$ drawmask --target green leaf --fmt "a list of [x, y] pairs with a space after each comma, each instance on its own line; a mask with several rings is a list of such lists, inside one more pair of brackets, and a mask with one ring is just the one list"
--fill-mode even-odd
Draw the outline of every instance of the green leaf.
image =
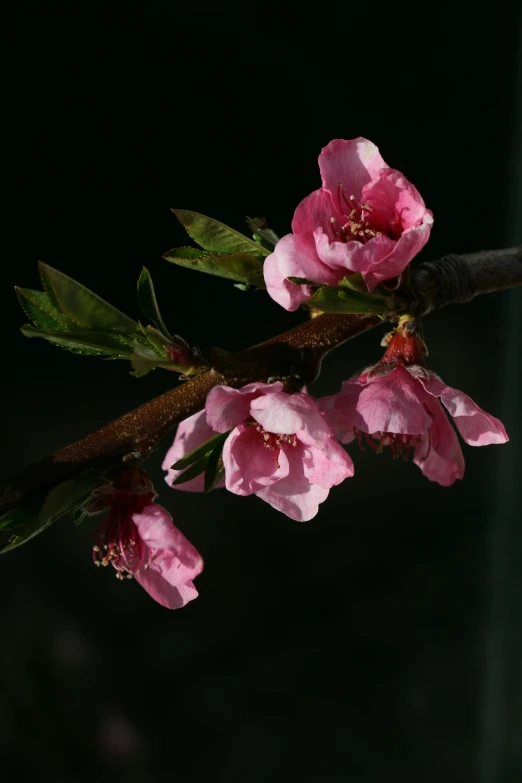
[[166, 337], [170, 336], [162, 318], [157, 301], [151, 276], [147, 268], [144, 266], [140, 275], [137, 286], [137, 296], [140, 307], [143, 312], [158, 328]]
[[39, 337], [76, 353], [95, 356], [106, 355], [117, 358], [131, 358], [133, 353], [130, 340], [113, 333], [104, 333], [87, 330], [72, 332], [55, 332], [48, 330], [42, 330], [28, 324], [20, 328], [25, 337]]
[[36, 497], [5, 513], [0, 519], [0, 530], [1, 536], [0, 553], [6, 552], [28, 541], [68, 513], [74, 511], [82, 505], [101, 481], [101, 472], [90, 469], [70, 480], [61, 483], [42, 496]]
[[36, 290], [26, 289], [15, 286], [15, 290], [20, 304], [25, 313], [36, 326], [42, 329], [47, 329], [59, 331], [64, 331], [71, 322], [65, 315], [55, 308], [46, 293]]
[[263, 262], [249, 253], [240, 253], [219, 255], [198, 251], [198, 256], [179, 255], [179, 250], [186, 250], [186, 248], [175, 248], [163, 256], [167, 261], [190, 269], [225, 278], [248, 285], [264, 288]]
[[316, 292], [307, 300], [306, 305], [324, 312], [350, 314], [350, 313], [383, 315], [386, 311], [386, 306], [382, 299], [370, 295], [357, 292], [347, 289], [334, 288], [326, 285], [318, 288]]
[[299, 285], [308, 285], [316, 287], [318, 286], [318, 283], [307, 279], [308, 278], [293, 277], [289, 277], [285, 279], [287, 279], [291, 282], [296, 284]]
[[142, 377], [154, 369], [163, 362], [168, 361], [165, 357], [160, 356], [153, 348], [142, 344], [136, 341], [133, 347], [133, 352], [131, 362], [134, 372], [133, 374], [137, 377]]
[[267, 222], [265, 218], [253, 218], [247, 217], [247, 222], [253, 234], [254, 239], [270, 252], [272, 252], [279, 240], [279, 238], [272, 229], [268, 228]]
[[269, 255], [269, 251], [264, 248], [258, 243], [220, 222], [214, 219], [193, 211], [173, 209], [172, 210], [189, 235], [193, 239], [204, 249], [211, 252], [232, 254], [245, 252], [250, 253], [257, 257], [263, 258]]
[[229, 434], [229, 432], [217, 434], [184, 456], [173, 465], [171, 467], [176, 470], [180, 470], [188, 467], [203, 458], [207, 457], [216, 449], [220, 449], [224, 443]]
[[124, 333], [131, 333], [137, 330], [137, 323], [73, 279], [45, 264], [39, 262], [42, 279], [46, 292], [53, 303], [77, 325], [99, 331], [116, 331]]
[[209, 455], [204, 478], [204, 490], [206, 494], [213, 490], [222, 479], [225, 474], [224, 466], [222, 456], [222, 447], [217, 448]]
[[173, 485], [180, 485], [202, 474], [207, 469], [209, 458], [206, 454], [191, 465], [173, 481]]

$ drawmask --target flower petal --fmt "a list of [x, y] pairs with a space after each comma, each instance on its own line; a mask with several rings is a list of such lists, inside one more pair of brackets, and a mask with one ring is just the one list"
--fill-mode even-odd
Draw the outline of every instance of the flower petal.
[[302, 262], [310, 251], [293, 236], [289, 234], [280, 239], [273, 252], [264, 261], [263, 271], [265, 283], [270, 297], [288, 311], [294, 311], [311, 296], [312, 290], [310, 286], [297, 284], [289, 281], [287, 277], [295, 277], [306, 278], [307, 276], [303, 268]]
[[376, 145], [362, 137], [349, 140], [336, 139], [332, 141], [324, 148], [319, 156], [319, 166], [321, 174], [323, 188], [329, 190], [334, 196], [340, 182], [349, 196], [353, 194], [359, 202], [364, 186], [377, 176], [379, 171], [386, 166]]
[[379, 432], [385, 432], [416, 435], [428, 430], [432, 422], [430, 415], [426, 411], [423, 404], [424, 390], [417, 379], [412, 378], [403, 367], [399, 367], [387, 375], [379, 377], [367, 384], [365, 388], [361, 390], [356, 403], [356, 414], [354, 418], [354, 425], [366, 433], [373, 434]]
[[169, 584], [158, 571], [151, 568], [145, 570], [141, 570], [135, 574], [135, 579], [158, 604], [170, 609], [176, 609], [181, 608], [198, 596], [198, 592], [192, 582], [177, 587]]
[[322, 229], [317, 229], [314, 235], [316, 244], [317, 254], [323, 263], [336, 271], [337, 281], [348, 272], [360, 272], [366, 282], [366, 274], [368, 270], [378, 265], [391, 254], [396, 245], [395, 241], [384, 235], [377, 236], [365, 243], [350, 241], [345, 243], [338, 241], [331, 241]]
[[433, 222], [428, 213], [426, 213], [426, 218], [424, 223], [418, 227], [404, 231], [387, 256], [373, 263], [365, 270], [360, 271], [370, 292], [380, 283], [398, 276], [425, 245], [429, 238], [432, 222]]
[[313, 446], [305, 447], [303, 455], [304, 473], [311, 484], [317, 484], [324, 489], [329, 489], [333, 486], [340, 484], [345, 478], [353, 476], [354, 470], [352, 459], [342, 447], [334, 439], [327, 439], [320, 448]]
[[259, 422], [266, 431], [279, 434], [299, 434], [300, 439], [306, 442], [314, 442], [332, 437], [332, 432], [316, 401], [311, 396], [302, 393], [288, 394], [280, 392], [267, 396], [259, 397], [252, 401], [250, 411], [254, 419]]
[[430, 226], [433, 221], [432, 213], [426, 209], [424, 202], [419, 192], [404, 176], [401, 172], [390, 168], [384, 168], [379, 171], [377, 177], [364, 187], [362, 197], [364, 202], [371, 207], [379, 222], [379, 229], [385, 232], [392, 232], [397, 231], [401, 233], [406, 230], [420, 226], [427, 217]]
[[324, 501], [329, 494], [329, 490], [322, 487], [317, 484], [310, 484], [304, 473], [304, 466], [302, 456], [297, 449], [288, 449], [287, 454], [289, 465], [289, 472], [286, 477], [266, 488], [258, 491], [256, 495], [270, 504], [270, 505], [296, 521], [307, 521], [311, 519], [317, 514], [319, 504]]
[[[173, 485], [174, 481], [184, 470], [174, 470], [170, 467], [184, 456], [212, 437], [215, 433], [207, 424], [205, 411], [203, 410], [190, 417], [179, 424], [173, 444], [168, 451], [161, 467], [168, 472], [165, 478], [166, 483], [173, 488], [186, 491], [200, 492], [204, 491], [204, 476], [200, 475], [180, 485]], [[223, 486], [222, 482], [217, 486]]]
[[328, 422], [334, 433], [335, 438], [343, 443], [349, 443], [355, 438], [354, 429], [356, 425], [356, 420], [357, 414], [356, 409], [359, 396], [361, 392], [365, 387], [365, 383], [356, 378], [343, 382], [342, 387], [340, 392], [334, 395], [326, 396], [318, 400], [319, 407], [325, 414]]
[[429, 393], [440, 397], [443, 403], [453, 418], [456, 426], [466, 443], [473, 446], [479, 446], [506, 443], [509, 439], [506, 431], [500, 420], [483, 410], [468, 396], [462, 392], [446, 385], [432, 373], [429, 379], [421, 381]]
[[432, 426], [428, 432], [422, 434], [420, 443], [416, 446], [414, 460], [427, 478], [438, 483], [443, 486], [450, 486], [458, 479], [462, 479], [464, 472], [464, 459], [458, 439], [440, 404], [436, 399], [430, 406], [433, 417]]
[[272, 384], [260, 383], [249, 384], [240, 389], [236, 389], [225, 386], [216, 386], [209, 392], [206, 402], [206, 417], [208, 425], [216, 432], [224, 433], [247, 419], [250, 414], [250, 405], [253, 400], [261, 395], [272, 394], [283, 389], [283, 384], [278, 381]]
[[282, 449], [278, 453], [274, 450], [265, 447], [261, 441], [259, 432], [252, 426], [242, 424], [235, 428], [225, 442], [222, 458], [225, 469], [225, 481], [227, 489], [235, 494], [246, 496], [277, 481], [287, 475], [289, 470], [287, 457]]

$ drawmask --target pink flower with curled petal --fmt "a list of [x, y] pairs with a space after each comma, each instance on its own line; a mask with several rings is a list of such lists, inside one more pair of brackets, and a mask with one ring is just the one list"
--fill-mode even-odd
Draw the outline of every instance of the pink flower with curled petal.
[[93, 493], [93, 500], [85, 507], [88, 514], [109, 508], [109, 512], [94, 535], [93, 560], [96, 566], [111, 566], [115, 569], [117, 578], [121, 580], [134, 578], [158, 604], [172, 609], [179, 608], [197, 597], [198, 593], [192, 581], [203, 570], [203, 560], [195, 548], [174, 525], [171, 517], [165, 509], [152, 502], [155, 494], [150, 482], [136, 465], [120, 470], [110, 485], [105, 485]]
[[[293, 394], [285, 392], [281, 381], [270, 384], [252, 383], [238, 390], [218, 385], [208, 395], [206, 405], [207, 422], [213, 432], [230, 433], [225, 441], [222, 456], [225, 473], [225, 485], [229, 491], [242, 496], [255, 494], [294, 520], [307, 521], [317, 514], [318, 506], [328, 495], [330, 488], [353, 474], [353, 463], [345, 451], [335, 440], [331, 429], [314, 399], [304, 392]], [[172, 479], [168, 475], [166, 481], [171, 484]]]
[[464, 459], [458, 439], [443, 409], [442, 404], [452, 417], [457, 429], [467, 444], [477, 446], [503, 443], [509, 440], [504, 427], [500, 421], [480, 408], [465, 393], [445, 385], [436, 375], [425, 368], [423, 357], [423, 344], [407, 323], [395, 330], [382, 361], [356, 378], [343, 382], [341, 393], [323, 398], [319, 402], [338, 438], [345, 444], [357, 438], [361, 446], [365, 443], [379, 452], [387, 445], [395, 457], [402, 456], [406, 458], [413, 452], [413, 459], [427, 478], [444, 486], [450, 486], [464, 475]]
[[264, 263], [265, 281], [269, 295], [287, 310], [296, 310], [312, 293], [311, 287], [290, 282], [289, 277], [305, 278], [315, 283], [335, 286], [343, 278], [357, 272], [361, 274], [370, 292], [380, 283], [397, 277], [427, 242], [434, 219], [415, 187], [399, 172], [387, 166], [375, 145], [366, 139], [361, 137], [351, 140], [333, 139], [318, 157], [323, 186], [305, 198], [296, 209], [292, 224], [292, 234], [284, 236]]

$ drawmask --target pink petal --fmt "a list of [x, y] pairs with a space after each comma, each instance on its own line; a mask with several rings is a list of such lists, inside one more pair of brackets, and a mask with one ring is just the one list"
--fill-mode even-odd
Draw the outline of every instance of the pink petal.
[[250, 414], [250, 403], [257, 397], [264, 394], [270, 394], [281, 391], [284, 385], [279, 381], [272, 384], [260, 383], [249, 384], [240, 389], [236, 389], [225, 386], [216, 386], [209, 392], [206, 402], [206, 417], [208, 425], [216, 432], [224, 433], [231, 429], [248, 418]]
[[[174, 470], [170, 467], [184, 456], [212, 437], [215, 433], [207, 424], [205, 411], [203, 410], [190, 417], [179, 424], [173, 444], [166, 455], [161, 468], [168, 471], [164, 481], [172, 487], [175, 480], [184, 470]], [[204, 490], [204, 477], [201, 475], [180, 485], [176, 485], [172, 488], [194, 492]]]
[[379, 171], [378, 176], [364, 187], [362, 197], [363, 201], [369, 205], [382, 223], [380, 230], [393, 232], [395, 230], [403, 231], [420, 226], [427, 216], [430, 226], [433, 221], [431, 212], [426, 209], [423, 199], [415, 187], [398, 171], [388, 168]]
[[349, 140], [336, 139], [330, 142], [322, 151], [319, 157], [319, 166], [321, 174], [323, 187], [335, 195], [339, 182], [344, 187], [348, 195], [354, 195], [359, 202], [364, 186], [378, 175], [379, 171], [386, 166], [375, 144], [362, 137]]
[[342, 482], [345, 478], [353, 476], [354, 472], [353, 463], [348, 453], [332, 438], [323, 443], [320, 448], [311, 446], [303, 450], [304, 473], [311, 484], [317, 484], [324, 489], [328, 489]]
[[246, 496], [277, 481], [288, 474], [288, 461], [284, 451], [280, 449], [279, 453], [264, 446], [260, 439], [260, 433], [256, 431], [255, 427], [242, 424], [235, 428], [227, 439], [223, 451], [223, 462], [225, 469], [225, 480], [227, 489], [235, 494]]
[[354, 378], [347, 381], [343, 382], [341, 391], [339, 393], [321, 398], [318, 401], [320, 408], [325, 414], [328, 422], [334, 433], [336, 439], [344, 443], [349, 443], [355, 438], [354, 429], [356, 425], [357, 412], [356, 409], [359, 396], [366, 383]]
[[298, 277], [303, 278], [307, 277], [303, 269], [302, 262], [306, 257], [309, 251], [290, 233], [279, 240], [272, 254], [265, 259], [263, 269], [265, 283], [270, 297], [288, 311], [294, 311], [311, 296], [312, 290], [310, 286], [304, 285], [299, 285], [288, 280], [287, 277]]
[[135, 579], [158, 604], [170, 609], [176, 609], [181, 608], [198, 596], [198, 592], [192, 582], [177, 587], [169, 584], [158, 571], [150, 568], [142, 571], [135, 574]]
[[287, 454], [289, 465], [289, 473], [286, 477], [266, 488], [258, 491], [256, 495], [292, 519], [299, 521], [307, 521], [311, 519], [317, 514], [319, 504], [324, 501], [329, 494], [329, 490], [323, 488], [316, 484], [311, 484], [304, 474], [304, 468], [302, 454], [296, 449], [288, 449]]
[[450, 486], [458, 479], [462, 479], [464, 472], [464, 459], [458, 439], [439, 403], [435, 400], [429, 407], [433, 415], [433, 421], [432, 426], [428, 432], [422, 434], [420, 443], [416, 446], [414, 460], [427, 478], [444, 486]]
[[380, 283], [398, 276], [425, 245], [429, 238], [432, 221], [430, 214], [426, 213], [424, 223], [418, 227], [404, 231], [387, 256], [373, 263], [365, 270], [361, 272], [370, 292]]
[[386, 259], [394, 249], [396, 245], [395, 241], [384, 235], [374, 237], [366, 243], [355, 241], [343, 242], [330, 240], [322, 230], [318, 229], [315, 233], [315, 238], [317, 254], [323, 263], [336, 271], [337, 281], [348, 272], [361, 272], [366, 282], [366, 272]]
[[432, 420], [423, 406], [424, 390], [417, 379], [412, 378], [403, 367], [399, 367], [388, 375], [382, 376], [372, 381], [360, 392], [356, 404], [355, 426], [367, 433], [387, 432], [414, 435], [427, 431], [431, 425]]
[[332, 432], [316, 401], [307, 394], [299, 393], [294, 394], [276, 393], [269, 396], [259, 397], [251, 402], [250, 411], [254, 419], [259, 422], [266, 431], [279, 434], [292, 434], [299, 433], [300, 438], [306, 442], [313, 442], [332, 437]]
[[306, 252], [301, 252], [299, 259], [299, 265], [302, 270], [303, 276], [322, 284], [334, 284], [338, 281], [330, 269], [326, 268], [321, 262], [317, 255], [314, 235], [316, 231], [324, 231], [329, 239], [333, 240], [335, 236], [332, 230], [332, 217], [340, 225], [344, 224], [345, 220], [328, 191], [320, 189], [313, 192], [300, 203], [296, 209], [292, 223], [292, 231]]
[[479, 446], [506, 443], [509, 439], [505, 429], [500, 420], [484, 411], [468, 396], [462, 392], [446, 385], [437, 378], [434, 374], [430, 374], [429, 380], [422, 380], [423, 385], [429, 393], [440, 397], [443, 403], [453, 417], [456, 426], [466, 443], [473, 446]]
[[144, 543], [153, 553], [151, 568], [159, 569], [165, 579], [175, 586], [183, 584], [199, 575], [203, 569], [203, 560], [196, 549], [173, 523], [170, 514], [159, 505], [153, 504], [144, 508], [140, 514], [133, 514], [133, 520], [138, 530], [138, 534]]

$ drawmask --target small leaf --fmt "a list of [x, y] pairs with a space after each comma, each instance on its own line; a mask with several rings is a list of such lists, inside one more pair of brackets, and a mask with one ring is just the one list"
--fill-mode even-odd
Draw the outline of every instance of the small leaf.
[[166, 337], [170, 336], [162, 318], [157, 301], [151, 276], [147, 268], [144, 266], [140, 275], [137, 286], [137, 296], [140, 307], [143, 312], [158, 328]]
[[80, 326], [100, 331], [110, 330], [125, 333], [131, 333], [137, 330], [137, 323], [73, 279], [45, 264], [39, 262], [43, 282], [47, 293], [53, 303], [69, 318]]
[[316, 292], [307, 300], [306, 305], [324, 312], [349, 314], [354, 313], [383, 315], [386, 310], [385, 303], [379, 298], [369, 295], [345, 289], [344, 290], [324, 285], [318, 288]]
[[245, 252], [250, 253], [257, 257], [264, 258], [270, 253], [258, 243], [220, 222], [214, 219], [193, 211], [173, 209], [172, 210], [189, 235], [193, 239], [204, 249], [211, 252], [232, 254]]
[[270, 252], [272, 252], [279, 240], [279, 238], [272, 229], [268, 228], [267, 222], [265, 218], [253, 218], [247, 217], [247, 222], [253, 234], [255, 241], [259, 242], [262, 246]]
[[136, 341], [133, 347], [133, 352], [131, 362], [134, 372], [133, 374], [137, 377], [142, 377], [154, 369], [160, 364], [168, 360], [160, 355], [152, 348]]
[[87, 330], [72, 332], [55, 332], [48, 330], [42, 330], [27, 324], [20, 328], [25, 337], [39, 337], [76, 353], [95, 356], [106, 355], [117, 358], [132, 358], [132, 348], [129, 341], [122, 336], [112, 333], [104, 333]]
[[318, 283], [311, 281], [306, 278], [294, 277], [289, 277], [285, 279], [287, 279], [291, 282], [296, 284], [299, 285], [307, 285], [314, 286], [314, 287], [318, 286]]
[[224, 477], [225, 471], [222, 456], [222, 447], [218, 447], [208, 456], [208, 463], [205, 471], [204, 482], [204, 489], [205, 493], [208, 493], [214, 489]]
[[101, 482], [101, 472], [96, 470], [88, 470], [73, 479], [60, 483], [50, 491], [28, 501], [5, 513], [0, 519], [1, 544], [0, 552], [4, 553], [30, 540], [66, 514], [79, 508]]
[[192, 464], [181, 474], [173, 481], [173, 485], [180, 485], [202, 474], [207, 469], [209, 457], [205, 455]]
[[219, 449], [223, 445], [229, 434], [229, 432], [217, 434], [184, 456], [173, 465], [171, 467], [176, 470], [180, 470], [190, 466], [197, 461], [210, 455], [215, 449]]
[[225, 278], [248, 285], [264, 288], [263, 265], [261, 260], [248, 253], [222, 254], [201, 253], [197, 256], [178, 255], [179, 251], [186, 248], [178, 248], [165, 253], [163, 258], [170, 262], [190, 269]]
[[54, 307], [47, 294], [37, 290], [26, 289], [15, 286], [17, 297], [22, 308], [26, 314], [36, 326], [42, 329], [48, 329], [58, 331], [64, 331], [71, 322], [66, 316]]

